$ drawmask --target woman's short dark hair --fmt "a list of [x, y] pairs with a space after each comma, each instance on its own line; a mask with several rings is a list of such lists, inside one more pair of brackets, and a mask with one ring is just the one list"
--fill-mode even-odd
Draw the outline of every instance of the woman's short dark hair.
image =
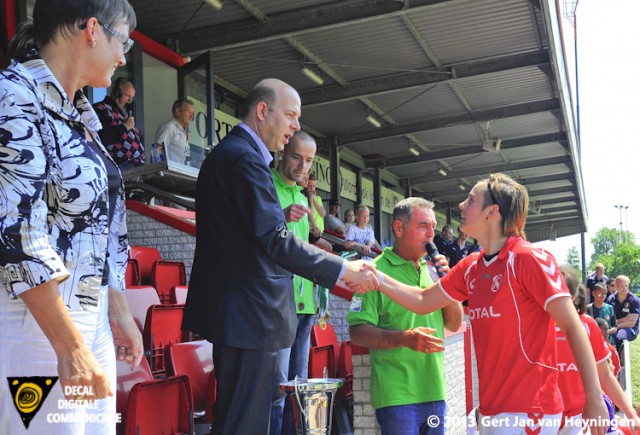
[[[14, 57], [18, 51], [33, 48], [37, 49], [53, 41], [59, 31], [64, 35], [76, 33], [80, 26], [92, 17], [97, 18], [100, 23], [114, 26], [120, 21], [127, 23], [131, 32], [136, 27], [137, 21], [135, 13], [130, 3], [126, 0], [36, 0], [34, 7], [32, 24], [23, 24], [11, 43], [8, 51], [9, 57]], [[110, 40], [111, 33], [105, 32], [106, 37]]]
[[486, 192], [484, 202], [484, 207], [494, 204], [498, 206], [499, 213], [502, 219], [503, 233], [506, 236], [519, 236], [526, 240], [524, 229], [528, 210], [529, 199], [527, 189], [507, 175], [500, 173], [494, 173], [488, 178], [480, 182], [484, 182], [486, 186]]

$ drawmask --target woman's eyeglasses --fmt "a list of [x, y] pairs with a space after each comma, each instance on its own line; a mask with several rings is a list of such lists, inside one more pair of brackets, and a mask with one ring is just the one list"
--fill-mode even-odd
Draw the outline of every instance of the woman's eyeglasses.
[[[129, 52], [134, 45], [134, 41], [127, 36], [117, 31], [110, 26], [102, 23], [98, 22], [102, 27], [119, 41], [123, 44], [123, 53], [125, 54]], [[86, 23], [80, 24], [80, 29], [86, 28]]]

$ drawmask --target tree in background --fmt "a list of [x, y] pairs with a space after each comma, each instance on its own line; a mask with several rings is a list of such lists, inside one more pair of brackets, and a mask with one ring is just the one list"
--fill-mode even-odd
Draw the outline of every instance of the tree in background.
[[577, 249], [577, 247], [573, 246], [568, 249], [566, 257], [566, 263], [574, 268], [577, 272], [578, 276], [582, 276], [581, 263], [581, 259]]
[[616, 229], [603, 227], [597, 232], [595, 237], [590, 240], [594, 248], [594, 252], [591, 257], [590, 270], [594, 270], [595, 264], [599, 262], [603, 263], [605, 267], [605, 274], [611, 278], [614, 278], [619, 275], [625, 275], [629, 277], [631, 281], [631, 286], [637, 288], [640, 283], [640, 246], [635, 243], [635, 237], [629, 231], [622, 234]]

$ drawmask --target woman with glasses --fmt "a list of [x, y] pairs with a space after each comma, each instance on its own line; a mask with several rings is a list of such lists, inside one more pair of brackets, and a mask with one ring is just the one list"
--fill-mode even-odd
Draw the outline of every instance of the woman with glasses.
[[420, 314], [427, 314], [445, 306], [452, 300], [461, 301], [468, 300], [468, 313], [471, 323], [478, 370], [480, 401], [479, 430], [481, 434], [521, 434], [528, 433], [555, 434], [560, 427], [563, 405], [558, 386], [558, 369], [556, 365], [555, 322], [561, 328], [570, 343], [584, 386], [586, 401], [583, 416], [592, 420], [592, 434], [604, 434], [608, 416], [598, 381], [595, 362], [587, 337], [574, 308], [556, 261], [551, 254], [526, 242], [524, 229], [528, 208], [528, 194], [525, 188], [504, 174], [494, 174], [475, 185], [466, 200], [459, 205], [461, 212], [461, 230], [477, 240], [483, 248], [463, 259], [445, 276], [429, 288], [421, 289], [406, 286], [386, 276], [379, 275], [380, 290], [400, 304]]
[[99, 434], [115, 434], [116, 358], [138, 366], [143, 355], [141, 336], [129, 312], [124, 294], [124, 278], [128, 249], [125, 220], [124, 190], [119, 170], [101, 143], [97, 133], [101, 126], [90, 104], [81, 91], [84, 86], [107, 87], [116, 68], [125, 64], [124, 54], [133, 44], [127, 36], [136, 25], [135, 13], [127, 0], [36, 0], [33, 12], [33, 24], [23, 26], [9, 45], [10, 67], [0, 72], [0, 286], [0, 380], [0, 433]]

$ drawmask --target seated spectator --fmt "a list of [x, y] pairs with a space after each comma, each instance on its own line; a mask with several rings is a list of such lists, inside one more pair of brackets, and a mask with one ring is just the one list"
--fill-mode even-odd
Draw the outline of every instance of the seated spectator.
[[346, 233], [346, 228], [342, 221], [339, 219], [340, 205], [339, 201], [335, 200], [330, 200], [329, 207], [329, 213], [325, 215], [324, 220], [325, 229], [339, 234], [344, 236]]
[[365, 253], [360, 257], [365, 260], [372, 260], [367, 254], [371, 253], [371, 248], [382, 250], [380, 245], [375, 238], [373, 228], [368, 224], [369, 220], [370, 212], [368, 207], [364, 205], [357, 205], [355, 212], [355, 224], [351, 225], [347, 231], [345, 238], [345, 247], [348, 249], [352, 249], [352, 247], [357, 246]]
[[606, 321], [609, 326], [609, 337], [617, 332], [615, 311], [614, 311], [613, 306], [605, 302], [605, 299], [607, 295], [607, 289], [603, 283], [596, 283], [592, 292], [593, 302], [587, 306], [587, 314], [595, 319], [601, 318]]
[[457, 263], [468, 255], [470, 251], [470, 248], [467, 242], [468, 235], [458, 227], [459, 234], [455, 241], [447, 246], [442, 254], [446, 256], [449, 262], [449, 266], [452, 267], [456, 265]]
[[617, 351], [614, 345], [610, 343], [609, 325], [604, 319], [600, 318], [595, 318], [596, 322], [599, 326], [608, 348], [611, 352], [612, 371], [617, 378], [620, 369], [620, 359]]
[[345, 228], [348, 230], [348, 229], [355, 221], [355, 215], [354, 210], [350, 209], [346, 209], [344, 213], [344, 220], [343, 220]]
[[629, 291], [629, 277], [620, 274], [615, 281], [617, 291], [612, 299], [612, 304], [616, 315], [617, 331], [614, 335], [614, 342], [619, 354], [622, 349], [622, 344], [624, 340], [632, 341], [636, 339], [638, 335], [640, 312], [640, 299]]
[[[595, 272], [589, 275], [588, 276], [585, 282], [585, 286], [587, 287], [589, 293], [592, 291], [596, 283], [603, 283], [606, 285], [609, 279], [604, 273], [605, 268], [603, 263], [597, 263], [595, 266]], [[591, 298], [591, 293], [587, 297]], [[592, 301], [590, 298], [590, 303]]]
[[615, 284], [615, 280], [611, 279], [606, 283], [607, 292], [606, 301], [606, 302], [610, 304], [609, 300], [615, 292], [616, 290]]
[[447, 251], [448, 247], [454, 242], [453, 237], [453, 229], [451, 225], [445, 225], [442, 230], [440, 235], [436, 235], [434, 238], [434, 243], [437, 248], [439, 253], [443, 253]]

